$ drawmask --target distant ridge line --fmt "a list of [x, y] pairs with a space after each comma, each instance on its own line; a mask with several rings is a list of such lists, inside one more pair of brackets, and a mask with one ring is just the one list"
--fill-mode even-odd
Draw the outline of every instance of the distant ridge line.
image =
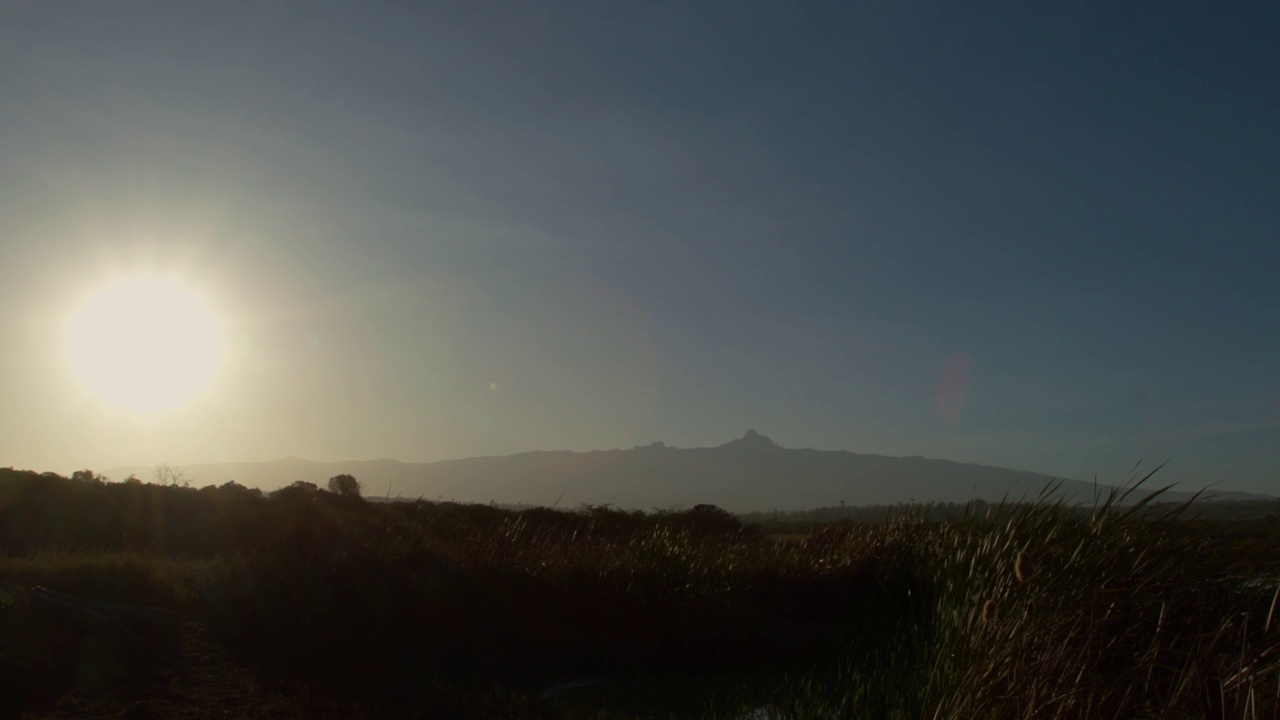
[[[1010, 469], [942, 459], [864, 454], [845, 450], [787, 449], [751, 428], [741, 437], [715, 447], [678, 448], [659, 441], [625, 450], [567, 451], [530, 451], [501, 456], [485, 456], [415, 463], [389, 459], [325, 462], [288, 458], [262, 462], [194, 464], [179, 468], [195, 487], [232, 481], [270, 491], [301, 480], [322, 485], [334, 474], [354, 474], [367, 489], [393, 484], [399, 496], [472, 502], [575, 507], [585, 503], [637, 509], [688, 507], [706, 502], [737, 512], [780, 510], [846, 505], [879, 505], [911, 502], [959, 502], [1033, 497], [1051, 484], [1059, 483], [1059, 497], [1070, 502], [1089, 502], [1096, 491], [1107, 493], [1113, 486]], [[126, 467], [106, 470], [109, 477], [150, 477], [151, 467]], [[1210, 490], [1213, 499], [1268, 499], [1266, 495]], [[1173, 489], [1163, 496], [1172, 501], [1187, 501], [1194, 493]], [[1157, 479], [1149, 488], [1131, 495], [1134, 502], [1161, 485]]]

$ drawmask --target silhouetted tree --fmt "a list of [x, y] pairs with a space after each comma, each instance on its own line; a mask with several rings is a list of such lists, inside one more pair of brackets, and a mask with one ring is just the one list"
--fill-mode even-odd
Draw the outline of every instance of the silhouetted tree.
[[360, 497], [361, 493], [361, 489], [360, 484], [356, 478], [349, 474], [340, 474], [329, 479], [328, 486], [329, 491], [342, 496], [355, 497]]
[[162, 463], [155, 466], [153, 473], [155, 484], [160, 485], [189, 487], [189, 481], [181, 469]]
[[101, 484], [104, 480], [103, 476], [98, 475], [90, 470], [87, 469], [83, 470], [75, 471], [72, 475], [71, 479], [76, 482], [89, 483], [96, 483]]

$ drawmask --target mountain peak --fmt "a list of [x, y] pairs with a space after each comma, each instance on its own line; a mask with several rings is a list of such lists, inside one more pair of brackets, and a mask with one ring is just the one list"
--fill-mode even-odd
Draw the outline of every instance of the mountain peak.
[[780, 448], [772, 439], [758, 433], [754, 428], [751, 428], [740, 438], [731, 441], [719, 447], [726, 448], [772, 449]]

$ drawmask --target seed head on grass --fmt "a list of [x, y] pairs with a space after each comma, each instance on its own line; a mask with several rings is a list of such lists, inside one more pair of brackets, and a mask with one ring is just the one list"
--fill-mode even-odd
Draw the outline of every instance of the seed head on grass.
[[1020, 582], [1027, 582], [1036, 574], [1036, 566], [1028, 553], [1024, 551], [1018, 553], [1015, 563], [1015, 575]]
[[1104, 508], [1095, 512], [1092, 519], [1092, 531], [1094, 535], [1100, 536], [1106, 534], [1110, 527], [1111, 523], [1111, 517], [1110, 508]]
[[987, 600], [982, 607], [982, 619], [985, 624], [995, 624], [998, 620], [998, 609], [994, 600]]

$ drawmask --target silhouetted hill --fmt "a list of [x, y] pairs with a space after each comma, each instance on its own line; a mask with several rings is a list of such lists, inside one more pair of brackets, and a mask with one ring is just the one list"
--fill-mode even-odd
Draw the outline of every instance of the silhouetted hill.
[[[346, 473], [359, 478], [367, 496], [382, 496], [541, 505], [609, 504], [624, 508], [660, 508], [710, 503], [735, 511], [808, 508], [846, 504], [852, 506], [910, 502], [966, 502], [974, 498], [995, 502], [1034, 496], [1056, 479], [1038, 473], [918, 457], [897, 457], [841, 451], [784, 448], [751, 429], [742, 437], [713, 448], [674, 448], [659, 442], [633, 449], [585, 452], [546, 451], [421, 463], [382, 460], [323, 463], [291, 458], [265, 462], [192, 465], [180, 468], [193, 485], [221, 484], [231, 480], [270, 491], [301, 480], [322, 485], [329, 477]], [[1072, 500], [1088, 501], [1095, 493], [1094, 483], [1062, 479], [1061, 494]], [[132, 472], [147, 480], [151, 469], [139, 467], [111, 469], [107, 474], [118, 480]], [[1218, 500], [1262, 497], [1253, 494], [1213, 491]], [[1191, 497], [1189, 492], [1171, 492], [1165, 496], [1173, 501]]]

